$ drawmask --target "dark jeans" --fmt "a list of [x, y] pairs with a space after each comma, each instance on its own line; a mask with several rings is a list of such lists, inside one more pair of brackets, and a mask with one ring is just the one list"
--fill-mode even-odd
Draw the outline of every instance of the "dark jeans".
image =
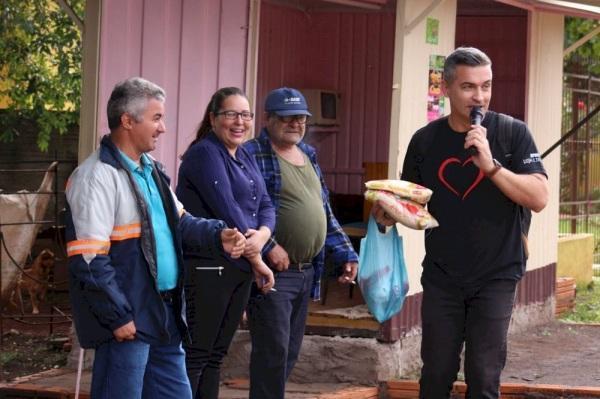
[[285, 394], [285, 384], [298, 358], [304, 334], [314, 270], [312, 267], [302, 271], [292, 270], [276, 273], [275, 278], [275, 287], [276, 291], [263, 295], [258, 292], [255, 285], [248, 305], [247, 312], [252, 342], [252, 347], [250, 367], [250, 399], [283, 399]]
[[505, 365], [507, 345], [507, 334], [515, 296], [516, 280], [492, 280], [474, 288], [459, 287], [447, 280], [426, 278], [425, 274], [421, 279], [423, 287], [422, 320], [422, 338], [421, 355], [423, 362], [420, 384], [420, 398], [433, 399], [448, 398], [460, 366], [460, 354], [465, 343], [465, 381], [467, 385], [466, 398], [498, 398], [501, 372]]
[[193, 397], [197, 399], [217, 399], [219, 391], [220, 369], [223, 359], [227, 352], [248, 300], [252, 278], [251, 274], [240, 270], [232, 265], [224, 264], [224, 270], [196, 270], [196, 267], [214, 267], [212, 264], [196, 260], [186, 260], [187, 274], [185, 289], [187, 308], [187, 318], [192, 340], [191, 344], [184, 345], [186, 356], [186, 367], [192, 390]]

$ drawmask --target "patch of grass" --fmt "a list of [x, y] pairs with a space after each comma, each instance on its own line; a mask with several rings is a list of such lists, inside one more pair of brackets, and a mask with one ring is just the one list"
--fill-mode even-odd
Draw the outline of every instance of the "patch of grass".
[[600, 323], [600, 277], [594, 277], [592, 283], [587, 287], [577, 289], [576, 298], [576, 304], [573, 310], [565, 313], [560, 318], [561, 320], [570, 322], [583, 323]]
[[0, 352], [0, 368], [4, 369], [5, 367], [17, 358], [18, 358], [18, 353], [11, 351], [2, 351], [4, 352]]

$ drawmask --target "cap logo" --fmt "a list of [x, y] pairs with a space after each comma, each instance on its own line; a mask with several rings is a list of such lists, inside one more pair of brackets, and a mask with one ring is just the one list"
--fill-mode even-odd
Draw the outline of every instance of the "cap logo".
[[288, 97], [284, 99], [284, 103], [286, 104], [293, 103], [300, 103], [300, 101], [301, 101], [299, 97]]

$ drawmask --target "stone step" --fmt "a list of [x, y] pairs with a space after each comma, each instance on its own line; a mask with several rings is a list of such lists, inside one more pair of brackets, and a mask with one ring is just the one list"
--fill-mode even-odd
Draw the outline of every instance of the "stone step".
[[[300, 356], [290, 377], [290, 382], [299, 383], [349, 383], [355, 385], [375, 386], [381, 381], [397, 378], [420, 368], [419, 361], [420, 336], [416, 335], [406, 337], [402, 340], [392, 344], [379, 342], [374, 338], [357, 338], [334, 336], [334, 337], [311, 335], [305, 335]], [[224, 379], [249, 379], [249, 363], [251, 344], [249, 332], [244, 330], [237, 331], [223, 364], [221, 374]]]

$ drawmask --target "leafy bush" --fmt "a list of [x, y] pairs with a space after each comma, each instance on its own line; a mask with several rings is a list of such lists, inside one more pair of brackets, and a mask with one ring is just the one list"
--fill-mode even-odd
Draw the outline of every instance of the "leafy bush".
[[[81, 90], [81, 57], [82, 35], [78, 28], [65, 12], [52, 0], [2, 0], [0, 7], [0, 103], [7, 105], [7, 112], [0, 113], [0, 141], [13, 141], [20, 135], [21, 120], [29, 120], [37, 125], [38, 132], [37, 145], [43, 151], [47, 151], [49, 142], [53, 134], [62, 134], [78, 123], [79, 117]], [[73, 11], [81, 18], [83, 14], [84, 0], [70, 0]]]

